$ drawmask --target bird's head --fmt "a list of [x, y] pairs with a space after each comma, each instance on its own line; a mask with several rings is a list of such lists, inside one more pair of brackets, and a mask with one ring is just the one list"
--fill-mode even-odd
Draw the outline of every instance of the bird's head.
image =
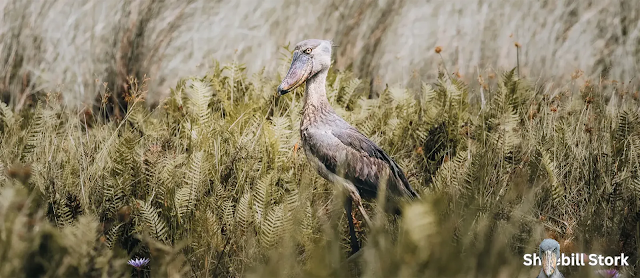
[[560, 255], [560, 247], [559, 243], [555, 240], [551, 239], [544, 239], [539, 247], [539, 256], [540, 256], [544, 273], [548, 276], [552, 275], [553, 273], [557, 271], [557, 262]]
[[309, 39], [300, 42], [295, 46], [291, 65], [285, 77], [282, 81], [278, 88], [278, 94], [283, 95], [294, 89], [319, 72], [324, 70], [328, 70], [331, 64], [331, 51], [333, 44], [330, 40]]

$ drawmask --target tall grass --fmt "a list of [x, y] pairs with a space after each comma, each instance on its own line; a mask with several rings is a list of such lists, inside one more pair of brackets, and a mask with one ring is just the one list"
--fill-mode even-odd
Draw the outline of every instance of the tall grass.
[[640, 49], [640, 3], [634, 0], [606, 1], [519, 1], [489, 0], [421, 1], [413, 0], [391, 1], [295, 1], [289, 0], [267, 1], [144, 0], [126, 1], [82, 1], [61, 0], [47, 2], [27, 0], [0, 0], [3, 12], [0, 25], [1, 75], [0, 90], [17, 94], [13, 102], [20, 103], [24, 92], [30, 93], [63, 88], [65, 98], [72, 104], [87, 103], [95, 97], [95, 92], [104, 90], [104, 81], [112, 94], [123, 92], [124, 76], [149, 77], [150, 103], [168, 95], [168, 90], [181, 76], [203, 75], [214, 60], [243, 62], [252, 74], [264, 68], [269, 72], [279, 70], [276, 61], [280, 45], [312, 37], [332, 39], [341, 46], [336, 49], [336, 67], [341, 70], [350, 69], [378, 94], [389, 84], [408, 84], [412, 90], [418, 91], [422, 81], [432, 82], [437, 75], [438, 58], [431, 50], [437, 45], [442, 46], [452, 72], [458, 72], [472, 87], [477, 85], [476, 79], [484, 70], [511, 68], [516, 64], [515, 41], [522, 45], [520, 60], [522, 75], [566, 84], [571, 73], [581, 69], [587, 77], [596, 80], [601, 77], [626, 82], [637, 77]]
[[[338, 112], [386, 150], [405, 170], [410, 182], [424, 198], [406, 206], [402, 218], [395, 219], [376, 212], [376, 202], [365, 204], [375, 218], [371, 227], [358, 222], [358, 233], [365, 241], [363, 252], [347, 261], [348, 240], [340, 196], [308, 166], [301, 150], [297, 130], [302, 102], [301, 89], [279, 99], [273, 96], [277, 80], [262, 73], [249, 76], [241, 65], [214, 66], [206, 76], [182, 79], [154, 110], [145, 105], [146, 84], [132, 81], [127, 113], [119, 120], [107, 120], [64, 107], [55, 92], [44, 96], [32, 108], [15, 114], [6, 104], [0, 107], [2, 134], [0, 161], [5, 169], [0, 190], [0, 277], [121, 277], [139, 274], [124, 262], [129, 258], [146, 257], [152, 260], [141, 272], [145, 277], [289, 277], [293, 276], [330, 277], [353, 275], [365, 277], [534, 277], [540, 268], [523, 266], [523, 254], [535, 252], [541, 238], [556, 237], [565, 253], [629, 254], [631, 265], [620, 270], [634, 276], [638, 260], [640, 125], [637, 95], [627, 92], [624, 83], [591, 84], [577, 77], [565, 91], [551, 91], [517, 76], [514, 69], [486, 82], [486, 107], [468, 102], [468, 86], [455, 77], [443, 74], [433, 83], [424, 83], [415, 98], [399, 87], [392, 87], [371, 100], [363, 82], [348, 72], [330, 72], [327, 97]], [[594, 267], [562, 267], [564, 273], [573, 277], [593, 277]]]
[[[564, 253], [574, 252], [630, 255], [631, 266], [620, 269], [630, 276], [637, 275], [640, 208], [640, 121], [637, 79], [640, 33], [638, 1], [427, 1], [184, 1], [170, 0], [100, 1], [52, 1], [0, 0], [3, 10], [0, 27], [0, 167], [0, 269], [0, 277], [136, 277], [139, 273], [125, 262], [138, 256], [152, 259], [140, 272], [146, 277], [286, 277], [295, 276], [332, 277], [350, 275], [366, 277], [535, 277], [540, 268], [523, 266], [522, 254], [535, 252], [541, 238], [557, 238]], [[423, 199], [407, 205], [401, 219], [378, 214], [376, 202], [365, 204], [375, 220], [370, 228], [358, 220], [358, 235], [365, 239], [363, 252], [347, 261], [347, 234], [340, 196], [307, 165], [297, 131], [302, 103], [302, 90], [276, 99], [274, 89], [289, 63], [290, 53], [279, 48], [284, 43], [311, 37], [335, 39], [335, 70], [329, 74], [328, 97], [338, 113], [375, 141], [399, 163]], [[595, 267], [562, 267], [568, 277], [592, 277]], [[504, 73], [495, 69], [518, 68]], [[236, 61], [223, 66], [216, 61]]]

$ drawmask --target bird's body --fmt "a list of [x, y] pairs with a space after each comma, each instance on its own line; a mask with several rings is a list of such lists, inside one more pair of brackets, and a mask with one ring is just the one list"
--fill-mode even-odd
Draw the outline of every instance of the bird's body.
[[[281, 96], [306, 81], [303, 110], [300, 126], [300, 134], [303, 148], [308, 160], [320, 176], [348, 192], [347, 202], [345, 206], [348, 216], [353, 249], [358, 248], [354, 242], [355, 233], [351, 216], [351, 201], [354, 201], [366, 219], [368, 218], [361, 204], [361, 199], [371, 199], [376, 198], [381, 186], [387, 185], [387, 196], [392, 208], [397, 211], [397, 199], [405, 197], [414, 198], [418, 195], [409, 184], [402, 170], [384, 151], [360, 132], [335, 113], [327, 99], [325, 85], [331, 57], [331, 42], [323, 40], [305, 40], [296, 45], [293, 59], [290, 69], [278, 89]], [[384, 185], [381, 181], [388, 181]]]
[[397, 196], [417, 197], [416, 193], [411, 187], [397, 164], [382, 150], [378, 146], [336, 114], [326, 101], [319, 103], [306, 103], [303, 109], [303, 115], [300, 127], [300, 134], [304, 150], [309, 162], [313, 165], [319, 175], [333, 183], [343, 186], [350, 192], [357, 192], [358, 196], [368, 200], [376, 198], [380, 181], [383, 176], [388, 176], [388, 192], [392, 197]]

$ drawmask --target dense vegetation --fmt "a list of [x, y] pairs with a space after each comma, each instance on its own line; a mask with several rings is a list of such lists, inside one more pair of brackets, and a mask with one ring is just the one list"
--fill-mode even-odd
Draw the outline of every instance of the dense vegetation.
[[[572, 82], [559, 89], [519, 79], [515, 70], [480, 77], [480, 100], [471, 102], [467, 86], [444, 70], [437, 80], [414, 91], [389, 86], [378, 98], [370, 99], [361, 81], [346, 72], [331, 72], [327, 93], [337, 112], [380, 145], [399, 163], [423, 198], [406, 206], [402, 218], [395, 219], [376, 212], [379, 202], [367, 203], [375, 220], [371, 228], [360, 222], [357, 231], [366, 240], [362, 254], [348, 261], [346, 222], [339, 195], [309, 167], [299, 147], [298, 125], [301, 107], [302, 89], [277, 99], [274, 95], [279, 78], [268, 78], [262, 73], [246, 77], [243, 67], [233, 64], [212, 69], [206, 76], [184, 79], [173, 88], [170, 96], [154, 109], [145, 104], [146, 82], [131, 80], [126, 113], [122, 119], [105, 120], [100, 109], [79, 111], [63, 107], [58, 92], [50, 92], [19, 113], [0, 103], [0, 161], [6, 170], [0, 176], [0, 277], [183, 277], [334, 277], [351, 274], [367, 277], [433, 277], [439, 273], [448, 277], [535, 277], [540, 268], [523, 266], [522, 254], [534, 252], [544, 237], [557, 238], [564, 253], [575, 252], [630, 255], [632, 266], [620, 270], [635, 275], [638, 258], [640, 177], [640, 125], [638, 93], [615, 81], [586, 81], [575, 75]], [[590, 277], [597, 268], [561, 267], [566, 276]], [[139, 271], [126, 263], [129, 258], [150, 258], [150, 263]]]

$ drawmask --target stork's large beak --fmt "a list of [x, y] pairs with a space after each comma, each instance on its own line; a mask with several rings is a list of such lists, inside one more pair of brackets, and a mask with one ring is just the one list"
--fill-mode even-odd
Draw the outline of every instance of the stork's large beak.
[[278, 91], [279, 95], [283, 95], [294, 89], [306, 81], [310, 74], [313, 67], [312, 59], [308, 55], [300, 53], [299, 51], [295, 51], [293, 55], [293, 59], [289, 70], [287, 74], [278, 87]]
[[555, 271], [557, 264], [556, 266], [557, 261], [556, 254], [550, 250], [547, 250], [542, 256], [541, 260], [542, 260], [543, 269], [544, 273], [548, 276], [552, 275]]

